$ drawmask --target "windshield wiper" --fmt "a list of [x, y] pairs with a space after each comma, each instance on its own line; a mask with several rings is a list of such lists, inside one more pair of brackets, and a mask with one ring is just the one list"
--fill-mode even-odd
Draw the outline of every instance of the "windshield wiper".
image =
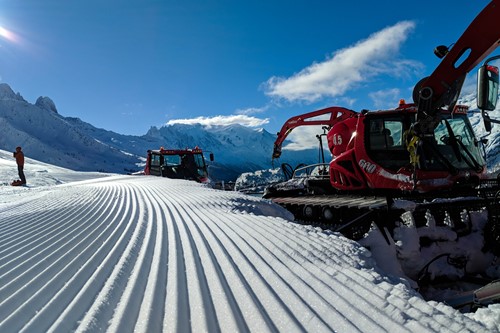
[[458, 141], [453, 131], [451, 126], [448, 121], [445, 118], [444, 120], [448, 133], [448, 142], [452, 147], [454, 153], [459, 163], [460, 162], [462, 161], [462, 156], [459, 149], [458, 142]]
[[429, 140], [423, 140], [424, 145], [426, 145], [427, 149], [449, 170], [452, 175], [454, 175], [458, 173], [457, 169], [440, 151], [437, 147], [435, 143]]
[[457, 140], [463, 150], [467, 155], [470, 160], [470, 161], [464, 156], [462, 156], [464, 160], [467, 164], [469, 167], [474, 168], [477, 172], [481, 172], [483, 168], [475, 158], [467, 147], [461, 140]]

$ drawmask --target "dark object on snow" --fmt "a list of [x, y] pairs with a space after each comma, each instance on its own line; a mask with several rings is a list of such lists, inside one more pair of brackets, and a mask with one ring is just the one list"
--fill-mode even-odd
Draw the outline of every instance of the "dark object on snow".
[[25, 184], [26, 183], [24, 183], [20, 180], [15, 180], [10, 184], [13, 186], [21, 186]]

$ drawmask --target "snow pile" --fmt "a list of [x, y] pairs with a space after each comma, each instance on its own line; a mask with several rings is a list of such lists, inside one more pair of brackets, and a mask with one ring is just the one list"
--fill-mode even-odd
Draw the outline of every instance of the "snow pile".
[[250, 192], [257, 193], [263, 193], [265, 188], [271, 184], [280, 182], [284, 181], [284, 177], [283, 173], [280, 168], [275, 168], [277, 169], [259, 170], [254, 172], [250, 172], [242, 173], [237, 179], [235, 185], [235, 190], [247, 193]]
[[[500, 306], [492, 305], [473, 314], [464, 314], [442, 303], [426, 301], [409, 287], [409, 282], [387, 272], [377, 264], [372, 253], [362, 246], [335, 233], [291, 222], [287, 211], [270, 202], [236, 192], [218, 191], [197, 183], [158, 177], [114, 175], [95, 179], [95, 174], [78, 173], [30, 161], [26, 168], [29, 187], [0, 187], [0, 331], [111, 331], [168, 332], [191, 331], [255, 332], [270, 331], [295, 332], [354, 332], [494, 332], [500, 330]], [[4, 180], [12, 176], [9, 152], [0, 154], [0, 175]], [[46, 169], [46, 185], [41, 174], [35, 179], [36, 170]], [[384, 252], [383, 242], [376, 242]], [[36, 179], [37, 187], [29, 182]]]

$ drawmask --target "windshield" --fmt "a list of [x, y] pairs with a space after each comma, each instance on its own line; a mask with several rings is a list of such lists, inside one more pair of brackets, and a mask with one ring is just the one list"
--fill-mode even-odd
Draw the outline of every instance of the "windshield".
[[164, 165], [167, 166], [176, 166], [181, 164], [181, 157], [178, 155], [163, 155], [164, 157]]
[[197, 171], [199, 176], [202, 177], [207, 177], [207, 174], [206, 165], [202, 154], [194, 154], [194, 160], [197, 166]]
[[[420, 158], [420, 169], [440, 171], [445, 170], [468, 170], [481, 171], [485, 164], [480, 145], [475, 138], [471, 125], [466, 114], [443, 115], [441, 119], [430, 138], [426, 138], [419, 147], [417, 153]], [[415, 116], [406, 117], [402, 114], [398, 115], [379, 116], [366, 117], [367, 151], [371, 159], [383, 167], [396, 172], [401, 168], [409, 165], [410, 157], [405, 141], [405, 135], [415, 121]]]
[[457, 169], [481, 169], [485, 164], [479, 144], [475, 138], [472, 128], [468, 120], [467, 115], [448, 115], [443, 117], [437, 126], [434, 131], [434, 141], [436, 144], [438, 154], [424, 154], [424, 163], [428, 169], [442, 169], [446, 162], [439, 159], [438, 155], [442, 155], [450, 165]]
[[[173, 154], [161, 154], [163, 155], [152, 154], [151, 163], [154, 166], [162, 167], [162, 173], [165, 177], [174, 178], [197, 179], [208, 177], [207, 169], [203, 155], [197, 153], [193, 154], [189, 153], [177, 153]], [[164, 162], [162, 163], [161, 156]]]

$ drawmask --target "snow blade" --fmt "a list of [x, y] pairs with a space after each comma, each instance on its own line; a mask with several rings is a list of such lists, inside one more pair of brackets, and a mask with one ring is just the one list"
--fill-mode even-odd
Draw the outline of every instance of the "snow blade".
[[449, 305], [455, 308], [460, 308], [469, 305], [479, 306], [483, 306], [493, 302], [500, 299], [500, 280], [496, 280], [480, 288], [472, 291], [463, 293], [446, 300], [445, 302]]
[[474, 294], [474, 302], [477, 304], [481, 304], [489, 302], [500, 299], [500, 280], [496, 280], [481, 288], [477, 290]]

